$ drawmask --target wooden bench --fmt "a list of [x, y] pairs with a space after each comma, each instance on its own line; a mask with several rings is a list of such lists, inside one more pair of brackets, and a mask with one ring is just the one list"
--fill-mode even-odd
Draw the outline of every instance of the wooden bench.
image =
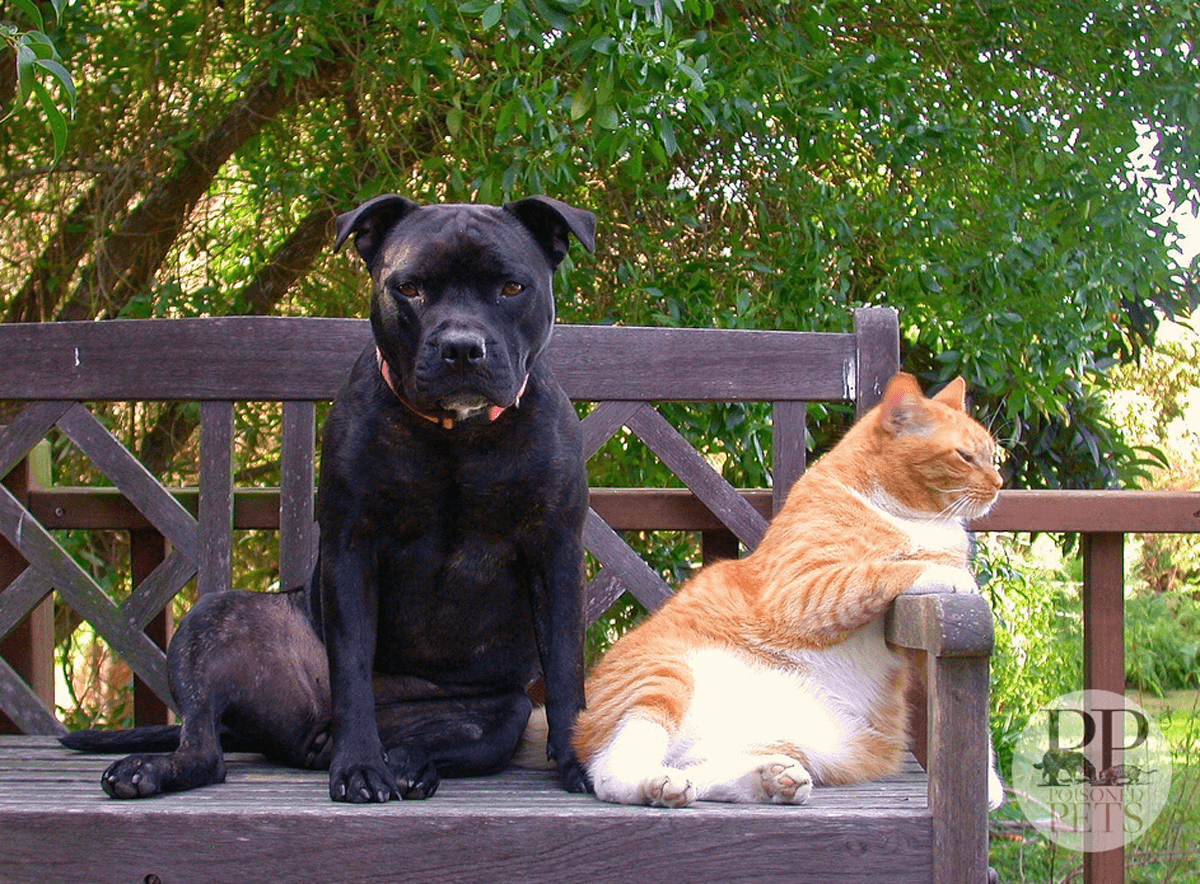
[[[990, 611], [981, 596], [905, 596], [895, 606], [887, 626], [893, 643], [927, 652], [929, 739], [916, 752], [927, 759], [928, 774], [913, 760], [889, 782], [817, 790], [809, 805], [794, 808], [708, 804], [678, 812], [615, 806], [559, 791], [548, 772], [513, 770], [494, 778], [446, 782], [432, 801], [353, 807], [328, 801], [325, 774], [276, 768], [252, 756], [236, 756], [225, 785], [138, 802], [118, 802], [102, 796], [98, 777], [110, 759], [67, 752], [52, 739], [61, 730], [46, 690], [46, 603], [52, 593], [92, 624], [152, 692], [169, 702], [163, 651], [144, 630], [189, 580], [206, 593], [230, 586], [235, 529], [279, 529], [281, 585], [301, 584], [312, 565], [315, 405], [332, 398], [370, 334], [365, 320], [231, 318], [0, 326], [0, 400], [22, 400], [22, 408], [0, 433], [0, 536], [0, 638], [9, 637], [0, 666], [0, 708], [25, 736], [0, 737], [0, 878], [7, 882], [363, 881], [596, 882], [653, 879], [662, 874], [688, 881], [899, 882], [973, 884], [987, 880], [987, 826], [984, 784]], [[860, 413], [875, 402], [900, 361], [896, 315], [887, 307], [856, 310], [852, 334], [560, 326], [547, 357], [573, 400], [596, 403], [582, 423], [589, 455], [623, 427], [642, 438], [686, 487], [594, 490], [584, 541], [600, 567], [588, 587], [589, 623], [627, 591], [652, 610], [671, 589], [624, 541], [621, 531], [701, 531], [707, 558], [753, 547], [805, 463], [805, 419], [809, 402], [853, 402]], [[772, 404], [772, 489], [733, 489], [661, 414], [660, 401], [762, 401]], [[198, 489], [164, 489], [84, 403], [197, 400], [201, 415]], [[236, 488], [231, 478], [236, 402], [283, 402], [280, 488]], [[132, 532], [136, 588], [120, 606], [59, 545], [51, 532], [63, 528], [106, 528]], [[112, 488], [39, 488], [21, 463], [55, 426], [112, 482]]]

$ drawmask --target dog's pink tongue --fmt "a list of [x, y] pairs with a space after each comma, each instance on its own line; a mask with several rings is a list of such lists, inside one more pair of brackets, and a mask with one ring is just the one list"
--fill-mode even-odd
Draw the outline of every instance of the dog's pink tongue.
[[499, 418], [507, 409], [505, 406], [492, 405], [488, 410], [489, 422], [493, 422]]

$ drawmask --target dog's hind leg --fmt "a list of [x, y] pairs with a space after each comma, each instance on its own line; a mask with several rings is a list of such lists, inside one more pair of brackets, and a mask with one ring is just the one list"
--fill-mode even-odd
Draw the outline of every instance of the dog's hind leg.
[[286, 594], [227, 592], [203, 596], [181, 622], [168, 651], [170, 684], [182, 718], [179, 747], [169, 755], [134, 754], [111, 765], [101, 778], [104, 791], [116, 798], [135, 798], [222, 782], [226, 774], [222, 747], [256, 751], [293, 766], [324, 767], [329, 763], [329, 686], [324, 649], [297, 600]]
[[388, 755], [389, 764], [405, 798], [428, 798], [436, 791], [440, 776], [452, 778], [493, 774], [506, 767], [514, 755], [532, 708], [531, 702], [524, 691], [491, 696], [407, 701], [378, 707], [377, 714], [381, 739]]

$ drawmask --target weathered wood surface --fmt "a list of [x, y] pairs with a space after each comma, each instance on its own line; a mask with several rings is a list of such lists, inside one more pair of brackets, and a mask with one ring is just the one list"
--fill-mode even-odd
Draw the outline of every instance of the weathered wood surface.
[[617, 806], [562, 792], [549, 772], [514, 770], [493, 778], [444, 781], [437, 795], [429, 801], [353, 807], [328, 801], [326, 773], [284, 769], [248, 755], [233, 755], [226, 784], [137, 802], [109, 800], [99, 789], [99, 775], [111, 758], [71, 753], [45, 737], [0, 737], [0, 877], [7, 884], [135, 884], [154, 874], [165, 884], [228, 882], [443, 882], [592, 884], [666, 879], [693, 882], [817, 882], [870, 884], [931, 881], [932, 830], [924, 775], [911, 759], [901, 774], [885, 782], [817, 790], [808, 806], [790, 807], [704, 803], [682, 811]]
[[[988, 532], [1181, 533], [1200, 531], [1200, 492], [1120, 490], [1063, 490], [1050, 491], [1002, 490], [994, 511], [970, 524], [971, 530]], [[592, 507], [616, 530], [721, 530], [725, 525], [691, 490], [676, 488], [595, 488], [591, 489]], [[30, 510], [47, 528], [75, 528], [133, 530], [149, 527], [149, 521], [115, 488], [57, 488], [29, 492]], [[235, 489], [234, 527], [238, 529], [279, 529], [279, 491], [265, 488]], [[775, 496], [771, 489], [738, 489], [739, 495], [764, 518], [770, 518]], [[175, 489], [171, 491], [190, 514], [197, 512], [197, 489]]]
[[[354, 361], [371, 340], [367, 320], [281, 317], [229, 317], [224, 318], [0, 325], [0, 399], [40, 399], [47, 396], [46, 378], [54, 378], [53, 394], [63, 399], [326, 400], [336, 397]], [[855, 335], [835, 333], [565, 325], [556, 327], [547, 357], [562, 387], [576, 400], [626, 399], [635, 377], [638, 399], [716, 401], [853, 400], [857, 363]]]

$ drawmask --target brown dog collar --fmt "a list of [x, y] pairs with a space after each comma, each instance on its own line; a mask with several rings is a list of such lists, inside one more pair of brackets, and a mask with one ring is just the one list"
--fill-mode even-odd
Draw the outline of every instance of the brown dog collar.
[[[447, 414], [433, 414], [421, 411], [416, 408], [403, 396], [397, 387], [390, 372], [387, 362], [378, 346], [376, 349], [377, 363], [382, 377], [388, 387], [400, 402], [416, 415], [447, 430], [452, 430], [459, 424], [459, 420]], [[529, 379], [528, 373], [523, 380], [514, 402], [512, 406], [502, 406], [494, 404], [487, 409], [487, 418], [489, 423], [493, 422], [510, 408], [519, 409], [520, 401], [526, 391]]]

